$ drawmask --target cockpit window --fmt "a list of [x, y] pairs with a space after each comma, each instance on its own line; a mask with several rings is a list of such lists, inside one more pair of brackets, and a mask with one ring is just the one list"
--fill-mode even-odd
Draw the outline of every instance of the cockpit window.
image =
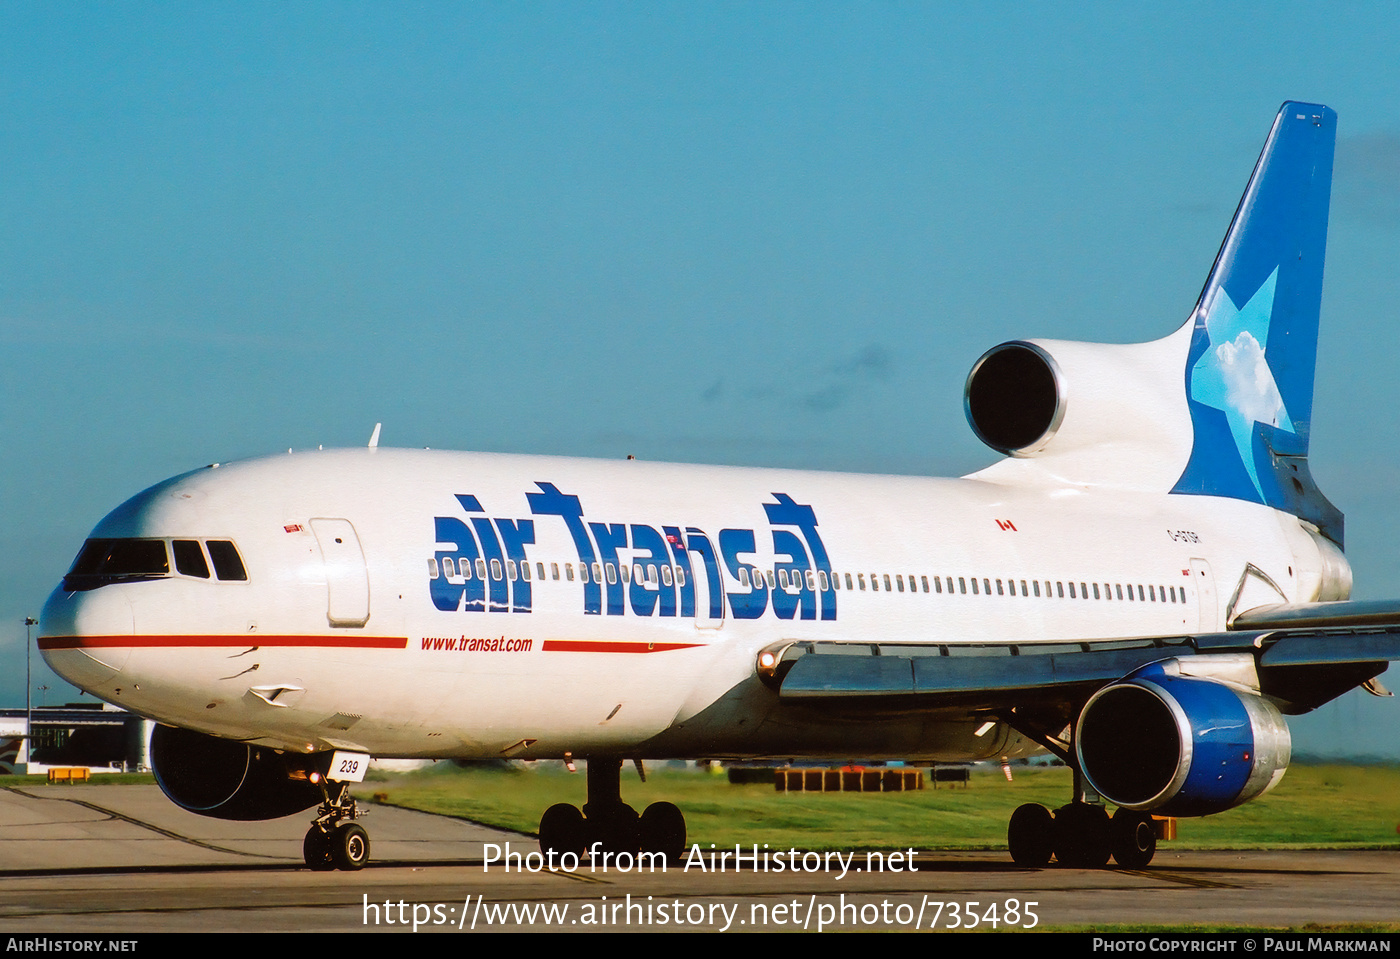
[[210, 576], [209, 567], [198, 541], [192, 540], [173, 540], [172, 547], [177, 571], [183, 575], [206, 579]]
[[174, 556], [176, 573], [180, 576], [209, 580], [210, 572], [205, 550], [219, 580], [247, 582], [247, 573], [235, 545], [230, 540], [154, 539], [129, 539], [95, 538], [86, 542], [63, 580], [64, 588], [70, 591], [85, 591], [120, 582], [132, 582], [171, 577], [171, 552]]
[[95, 588], [110, 583], [156, 578], [168, 576], [171, 570], [165, 540], [125, 539], [93, 539], [87, 541], [64, 580], [66, 588], [79, 590]]
[[227, 540], [209, 540], [206, 544], [217, 575], [219, 580], [246, 581], [248, 577], [240, 556], [234, 544]]

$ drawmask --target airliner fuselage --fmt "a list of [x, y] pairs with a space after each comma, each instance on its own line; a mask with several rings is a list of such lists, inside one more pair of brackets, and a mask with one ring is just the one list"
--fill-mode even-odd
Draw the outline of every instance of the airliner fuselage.
[[[157, 548], [155, 568], [57, 588], [43, 614], [46, 636], [73, 638], [45, 655], [87, 691], [164, 722], [287, 750], [352, 749], [383, 757], [536, 758], [619, 751], [630, 756], [703, 758], [847, 754], [863, 758], [980, 759], [1023, 754], [1029, 746], [1005, 729], [971, 737], [967, 710], [883, 720], [874, 739], [866, 722], [781, 705], [755, 681], [755, 659], [765, 647], [799, 641], [970, 646], [1188, 634], [1222, 628], [1229, 595], [1216, 587], [1217, 572], [1256, 567], [1283, 591], [1273, 602], [1311, 599], [1318, 589], [1318, 548], [1292, 516], [1238, 501], [1065, 487], [1026, 490], [987, 482], [383, 449], [309, 451], [208, 468], [160, 484], [123, 505], [93, 531], [92, 540], [145, 540]], [[221, 579], [213, 562], [181, 572], [175, 549], [210, 551], [210, 543], [232, 543], [245, 577]]]

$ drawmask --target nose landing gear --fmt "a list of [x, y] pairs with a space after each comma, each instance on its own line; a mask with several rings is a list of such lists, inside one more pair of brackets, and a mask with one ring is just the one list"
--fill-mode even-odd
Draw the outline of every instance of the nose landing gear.
[[370, 843], [367, 831], [353, 821], [364, 814], [350, 794], [347, 783], [337, 783], [336, 794], [333, 799], [328, 789], [325, 800], [317, 810], [317, 817], [304, 838], [303, 853], [305, 863], [312, 871], [328, 871], [333, 870], [356, 871], [364, 867], [370, 856]]

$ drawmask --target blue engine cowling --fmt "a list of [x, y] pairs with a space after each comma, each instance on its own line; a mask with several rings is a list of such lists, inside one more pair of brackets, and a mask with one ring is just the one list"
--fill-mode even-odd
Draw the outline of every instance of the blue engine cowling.
[[1075, 732], [1075, 747], [1081, 770], [1094, 789], [1108, 801], [1125, 808], [1171, 816], [1201, 816], [1223, 811], [1261, 796], [1281, 778], [1291, 758], [1291, 735], [1278, 709], [1258, 695], [1213, 680], [1170, 675], [1159, 668], [1152, 668], [1104, 688], [1092, 697], [1081, 712]]

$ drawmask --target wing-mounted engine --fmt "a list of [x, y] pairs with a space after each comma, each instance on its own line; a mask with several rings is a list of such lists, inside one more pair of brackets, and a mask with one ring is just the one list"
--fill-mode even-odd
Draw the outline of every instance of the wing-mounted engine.
[[1189, 324], [1171, 336], [1150, 343], [1120, 345], [1041, 340], [1004, 342], [988, 351], [973, 365], [965, 387], [965, 412], [976, 435], [991, 448], [1012, 458], [978, 474], [980, 478], [1025, 481], [1037, 474], [1062, 482], [1167, 491], [1183, 471], [1192, 449], [1192, 425], [1186, 402], [1183, 373], [1190, 334]]
[[1084, 707], [1075, 730], [1075, 750], [1085, 777], [1104, 798], [1121, 807], [1171, 816], [1202, 816], [1229, 809], [1262, 795], [1282, 777], [1291, 758], [1291, 735], [1279, 710], [1269, 701], [1247, 687], [1234, 682], [1183, 675], [1176, 660], [1150, 666], [1097, 692]]
[[312, 773], [322, 772], [318, 764], [327, 754], [312, 756], [294, 755], [170, 726], [156, 725], [151, 738], [151, 760], [158, 784], [172, 802], [191, 812], [215, 818], [244, 821], [278, 818], [299, 812], [324, 801], [323, 791], [311, 781]]

